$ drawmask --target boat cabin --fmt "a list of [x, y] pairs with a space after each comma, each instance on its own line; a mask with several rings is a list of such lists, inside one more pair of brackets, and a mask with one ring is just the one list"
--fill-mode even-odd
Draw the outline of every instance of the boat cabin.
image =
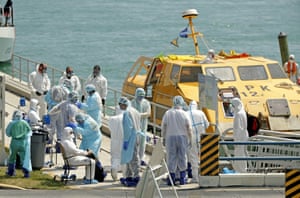
[[[172, 107], [172, 98], [177, 95], [181, 95], [187, 104], [193, 100], [198, 102], [199, 106], [206, 114], [212, 126], [217, 126], [218, 130], [222, 132], [233, 127], [233, 112], [231, 106], [231, 99], [235, 97], [239, 97], [243, 103], [246, 113], [258, 119], [260, 128], [278, 131], [300, 131], [300, 88], [290, 80], [284, 72], [282, 67], [277, 61], [257, 56], [252, 56], [246, 53], [237, 53], [233, 51], [227, 54], [222, 50], [217, 54], [208, 59], [208, 55], [201, 55], [198, 50], [198, 45], [196, 37], [203, 34], [195, 32], [192, 20], [196, 15], [196, 11], [192, 10], [184, 13], [184, 18], [189, 20], [190, 28], [192, 33], [186, 36], [193, 38], [196, 55], [169, 55], [151, 58], [143, 56], [136, 61], [129, 72], [123, 84], [123, 93], [134, 96], [136, 88], [141, 87], [146, 91], [146, 98], [155, 104], [155, 110], [152, 109], [152, 115], [151, 119], [159, 125], [164, 113], [166, 110], [165, 106]], [[212, 77], [214, 81], [209, 83], [206, 89], [209, 94], [205, 95], [200, 91], [201, 87], [201, 83], [199, 79], [200, 75]], [[214, 95], [209, 96], [208, 103], [215, 103], [214, 107], [211, 108], [201, 102], [201, 97], [207, 97], [210, 93], [210, 91], [216, 90]], [[217, 129], [211, 126], [207, 131], [214, 131]]]

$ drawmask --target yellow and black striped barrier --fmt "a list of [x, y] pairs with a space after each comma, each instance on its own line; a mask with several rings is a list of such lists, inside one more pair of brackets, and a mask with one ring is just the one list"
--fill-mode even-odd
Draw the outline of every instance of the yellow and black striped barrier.
[[203, 176], [215, 176], [219, 175], [219, 144], [220, 136], [215, 134], [203, 134], [201, 135], [200, 148], [200, 175]]
[[285, 197], [288, 198], [299, 198], [300, 196], [300, 170], [292, 169], [287, 169], [285, 173], [285, 180], [286, 178], [285, 185]]

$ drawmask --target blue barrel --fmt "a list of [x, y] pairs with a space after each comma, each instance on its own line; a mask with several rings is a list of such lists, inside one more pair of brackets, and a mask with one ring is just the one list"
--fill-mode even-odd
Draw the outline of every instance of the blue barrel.
[[26, 99], [23, 97], [21, 97], [20, 100], [20, 106], [22, 107], [26, 106]]

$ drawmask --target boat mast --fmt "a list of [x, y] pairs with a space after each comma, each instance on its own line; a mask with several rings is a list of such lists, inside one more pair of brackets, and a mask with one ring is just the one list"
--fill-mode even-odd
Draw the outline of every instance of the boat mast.
[[184, 11], [182, 15], [182, 16], [184, 19], [188, 19], [189, 20], [189, 24], [191, 32], [190, 36], [189, 34], [188, 36], [193, 38], [194, 46], [196, 54], [197, 57], [198, 55], [199, 57], [200, 53], [198, 45], [197, 36], [201, 34], [197, 32], [195, 32], [194, 27], [192, 20], [192, 19], [197, 17], [198, 15], [198, 13], [196, 9], [190, 9], [185, 11]]

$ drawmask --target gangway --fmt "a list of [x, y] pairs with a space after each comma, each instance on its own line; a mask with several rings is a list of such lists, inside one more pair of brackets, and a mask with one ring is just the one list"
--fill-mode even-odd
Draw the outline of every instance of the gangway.
[[[249, 138], [247, 142], [220, 141], [220, 145], [222, 146], [225, 156], [226, 157], [220, 157], [220, 160], [226, 160], [230, 161], [237, 160], [247, 160], [248, 164], [247, 172], [257, 173], [260, 172], [283, 172], [287, 168], [295, 168], [300, 167], [300, 141], [296, 139], [261, 135], [257, 135]], [[247, 155], [243, 158], [238, 157], [234, 157], [233, 152], [234, 145], [239, 145], [237, 144], [247, 146]]]

